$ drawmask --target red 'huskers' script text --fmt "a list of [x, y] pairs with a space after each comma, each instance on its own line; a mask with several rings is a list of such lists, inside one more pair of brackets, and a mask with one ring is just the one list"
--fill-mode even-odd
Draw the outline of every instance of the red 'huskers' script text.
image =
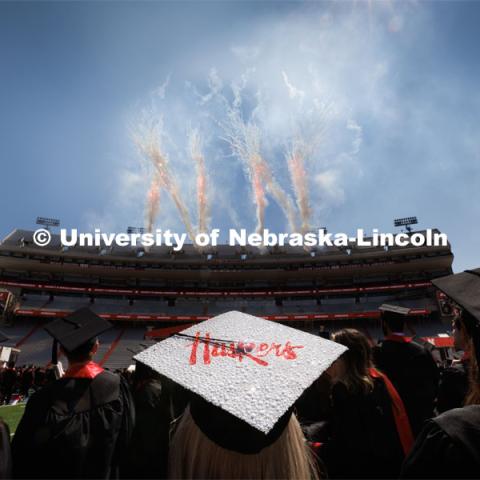
[[262, 367], [270, 365], [264, 358], [271, 356], [280, 357], [286, 360], [295, 360], [297, 357], [296, 349], [304, 348], [303, 345], [292, 345], [289, 340], [284, 344], [272, 343], [237, 342], [223, 342], [211, 339], [209, 332], [202, 336], [197, 332], [191, 345], [191, 351], [189, 361], [190, 365], [196, 365], [199, 356], [204, 364], [209, 365], [213, 357], [227, 357], [235, 359], [241, 362], [245, 358], [249, 359]]

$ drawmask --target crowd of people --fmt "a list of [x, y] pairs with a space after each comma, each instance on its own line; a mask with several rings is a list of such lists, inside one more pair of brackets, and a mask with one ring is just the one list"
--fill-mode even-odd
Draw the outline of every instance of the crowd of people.
[[[55, 379], [56, 370], [9, 366], [1, 373], [2, 397], [5, 401], [15, 392], [29, 398], [24, 415], [10, 445], [7, 425], [2, 425], [0, 437], [0, 478], [194, 478], [480, 478], [480, 380], [479, 376], [480, 336], [480, 269], [450, 276], [433, 282], [459, 306], [452, 324], [455, 346], [463, 354], [449, 365], [439, 368], [428, 349], [403, 332], [409, 310], [387, 305], [382, 309], [383, 341], [375, 345], [359, 330], [343, 329], [332, 334], [330, 340], [345, 347], [338, 356], [332, 356], [324, 371], [285, 412], [274, 415], [274, 425], [259, 431], [262, 417], [271, 417], [270, 404], [252, 400], [251, 420], [242, 419], [214, 397], [222, 397], [222, 392], [214, 389], [210, 397], [201, 396], [187, 375], [181, 383], [182, 371], [160, 374], [163, 351], [136, 363], [135, 371], [109, 372], [93, 362], [101, 329], [92, 328], [94, 313], [82, 311], [71, 316], [50, 331], [68, 362], [68, 368], [61, 378]], [[253, 356], [254, 343], [241, 343], [231, 351], [214, 334], [206, 339], [184, 335], [178, 341], [188, 339], [193, 343], [190, 366], [196, 363], [200, 341], [204, 341], [203, 360], [208, 367], [213, 357], [232, 356], [241, 362], [249, 358], [258, 363], [266, 356]], [[297, 345], [282, 350], [279, 344], [275, 347], [261, 347], [258, 351], [297, 361]], [[228, 378], [244, 393], [246, 374], [239, 373], [239, 378]], [[275, 389], [273, 372], [265, 387]], [[298, 362], [299, 377], [304, 366]], [[294, 376], [286, 382], [298, 383]]]
[[[32, 364], [16, 366], [14, 362], [8, 362], [4, 367], [0, 367], [0, 405], [10, 405], [25, 401], [37, 391], [43, 387], [50, 384], [56, 380], [55, 368], [51, 365], [43, 366], [36, 366]], [[131, 383], [132, 379], [132, 371], [127, 368], [122, 369], [117, 369], [114, 373], [122, 375]]]

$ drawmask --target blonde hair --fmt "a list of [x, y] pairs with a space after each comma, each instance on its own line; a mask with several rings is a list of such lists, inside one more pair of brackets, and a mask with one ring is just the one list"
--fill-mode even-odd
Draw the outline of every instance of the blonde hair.
[[223, 479], [302, 479], [315, 480], [319, 479], [313, 455], [306, 442], [299, 423], [294, 414], [280, 437], [271, 445], [265, 448], [257, 454], [243, 454], [222, 448], [205, 436], [196, 424], [187, 408], [170, 443], [169, 466], [169, 479], [192, 479], [196, 478]]

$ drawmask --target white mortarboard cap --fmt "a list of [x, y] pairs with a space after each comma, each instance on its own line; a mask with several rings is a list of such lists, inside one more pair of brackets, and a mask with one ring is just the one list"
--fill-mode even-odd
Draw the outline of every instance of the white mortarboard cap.
[[162, 374], [226, 412], [240, 419], [266, 435], [300, 396], [347, 348], [343, 345], [270, 321], [236, 311], [231, 311], [197, 324], [137, 354], [134, 359]]

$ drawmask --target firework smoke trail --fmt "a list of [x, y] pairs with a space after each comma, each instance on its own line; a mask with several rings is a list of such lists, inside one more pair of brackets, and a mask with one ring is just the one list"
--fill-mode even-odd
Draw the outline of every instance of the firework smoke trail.
[[147, 231], [151, 233], [153, 230], [154, 223], [159, 211], [159, 205], [161, 186], [160, 181], [160, 177], [156, 173], [152, 180], [150, 188], [147, 195]]
[[272, 173], [270, 171], [265, 173], [265, 181], [267, 188], [269, 192], [284, 212], [286, 216], [291, 232], [297, 232], [296, 219], [296, 213], [294, 205], [290, 197], [284, 191], [276, 181], [273, 177]]
[[301, 233], [303, 234], [307, 233], [310, 228], [310, 220], [311, 210], [310, 206], [307, 182], [307, 177], [305, 169], [304, 161], [307, 155], [307, 149], [305, 146], [304, 142], [298, 140], [293, 142], [292, 150], [287, 154], [287, 163], [292, 182], [296, 200], [297, 206], [299, 210], [301, 219]]
[[264, 228], [265, 210], [267, 203], [265, 190], [262, 181], [262, 175], [261, 171], [262, 161], [259, 151], [259, 139], [260, 133], [258, 127], [251, 123], [246, 124], [241, 118], [237, 109], [229, 109], [228, 114], [228, 122], [222, 126], [226, 135], [224, 139], [230, 146], [233, 152], [244, 164], [245, 169], [251, 183], [254, 201], [256, 208], [256, 218], [257, 222], [256, 231], [258, 233], [262, 232]]
[[[243, 161], [246, 168], [247, 174], [251, 182], [254, 200], [256, 207], [256, 217], [257, 221], [256, 232], [260, 233], [263, 231], [265, 223], [265, 209], [268, 204], [266, 196], [267, 191], [276, 201], [283, 211], [287, 219], [292, 232], [296, 232], [295, 209], [292, 200], [284, 191], [276, 181], [268, 164], [262, 156], [260, 152], [260, 130], [257, 125], [250, 122], [246, 124], [240, 116], [237, 108], [230, 110], [228, 116], [228, 124], [223, 126], [226, 133], [226, 140], [230, 145], [234, 153]], [[236, 107], [240, 104], [237, 98]]]
[[261, 158], [257, 155], [253, 154], [250, 158], [251, 177], [256, 207], [257, 225], [256, 230], [257, 234], [263, 231], [265, 224], [265, 209], [268, 204], [265, 191], [262, 180], [263, 175], [262, 168], [262, 164], [258, 160]]
[[205, 166], [205, 160], [202, 152], [202, 148], [200, 136], [198, 130], [192, 130], [190, 137], [190, 150], [191, 156], [196, 165], [197, 181], [197, 197], [198, 219], [198, 229], [199, 233], [203, 233], [207, 231], [208, 227], [208, 220], [209, 210], [207, 190], [207, 176]]
[[195, 236], [188, 211], [185, 206], [177, 186], [173, 178], [170, 173], [168, 166], [168, 158], [162, 151], [155, 128], [151, 128], [142, 134], [135, 135], [134, 140], [140, 150], [146, 157], [150, 159], [155, 169], [155, 175], [161, 188], [167, 190], [174, 202], [184, 224], [189, 237], [194, 243]]

